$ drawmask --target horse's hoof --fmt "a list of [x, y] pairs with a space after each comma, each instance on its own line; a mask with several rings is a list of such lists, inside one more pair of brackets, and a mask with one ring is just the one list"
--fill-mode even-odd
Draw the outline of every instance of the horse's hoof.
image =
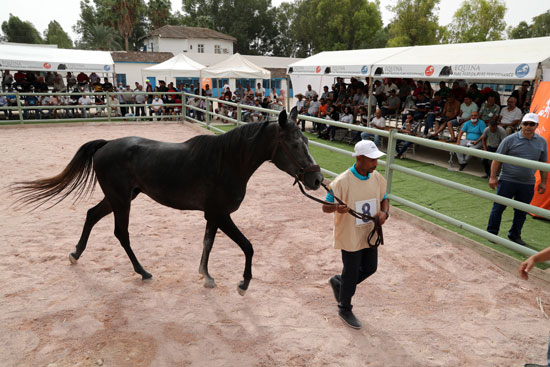
[[240, 286], [240, 284], [237, 288], [239, 295], [244, 296], [246, 293], [246, 289], [242, 289]]
[[204, 287], [207, 288], [215, 288], [217, 286], [213, 278], [207, 279], [209, 278], [205, 278]]
[[70, 263], [74, 265], [75, 264], [77, 264], [78, 260], [74, 257], [72, 253], [70, 253], [69, 257]]
[[142, 274], [142, 281], [147, 282], [152, 281], [153, 276], [152, 275], [152, 274], [145, 272], [145, 274]]

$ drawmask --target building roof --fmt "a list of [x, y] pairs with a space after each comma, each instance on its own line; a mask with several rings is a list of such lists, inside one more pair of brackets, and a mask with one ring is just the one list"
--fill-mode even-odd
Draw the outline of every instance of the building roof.
[[164, 38], [191, 39], [221, 39], [236, 42], [236, 38], [207, 28], [165, 25], [165, 26], [159, 28], [154, 30], [150, 33], [150, 36], [160, 36]]
[[111, 55], [114, 62], [139, 62], [156, 63], [160, 63], [166, 61], [174, 56], [172, 52], [142, 52], [132, 51], [128, 52], [124, 51], [111, 51]]
[[[271, 69], [285, 69], [291, 64], [303, 60], [299, 58], [277, 57], [271, 56], [241, 55], [243, 56], [254, 64], [264, 68]], [[200, 63], [208, 67], [215, 64], [220, 62], [232, 56], [233, 55], [227, 54], [186, 53], [186, 55], [195, 61]]]

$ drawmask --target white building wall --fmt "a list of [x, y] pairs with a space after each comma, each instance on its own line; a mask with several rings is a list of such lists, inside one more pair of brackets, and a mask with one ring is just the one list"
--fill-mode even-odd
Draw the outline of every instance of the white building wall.
[[145, 87], [145, 80], [147, 76], [145, 71], [142, 77], [142, 69], [155, 65], [155, 63], [135, 63], [125, 62], [119, 63], [115, 62], [115, 70], [117, 74], [125, 74], [127, 83], [129, 85], [133, 88], [135, 87], [135, 82], [137, 81]]
[[[199, 45], [203, 45], [204, 54], [214, 54], [216, 45], [220, 45], [220, 51], [223, 55], [224, 49], [228, 55], [233, 54], [233, 42], [224, 40], [208, 39], [184, 39], [160, 38], [160, 42], [158, 46], [154, 46], [154, 52], [171, 52], [175, 55], [183, 52], [190, 53], [198, 53], [199, 49]], [[148, 51], [150, 51], [150, 47], [148, 47]], [[151, 41], [149, 38], [149, 45]]]

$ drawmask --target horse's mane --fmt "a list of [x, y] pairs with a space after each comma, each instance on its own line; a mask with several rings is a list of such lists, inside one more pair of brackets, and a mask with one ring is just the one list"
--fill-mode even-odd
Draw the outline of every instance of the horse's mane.
[[228, 160], [237, 160], [243, 162], [250, 160], [250, 155], [253, 147], [258, 148], [257, 142], [260, 137], [266, 134], [267, 127], [275, 121], [266, 121], [259, 123], [254, 123], [246, 124], [220, 135], [199, 135], [187, 141], [189, 145], [191, 155], [195, 157], [201, 157], [201, 160], [207, 161], [209, 166], [217, 172], [224, 172], [225, 164]]

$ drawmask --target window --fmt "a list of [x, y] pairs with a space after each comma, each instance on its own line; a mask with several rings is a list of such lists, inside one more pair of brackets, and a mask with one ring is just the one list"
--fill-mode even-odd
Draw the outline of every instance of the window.
[[204, 44], [198, 44], [198, 53], [204, 53]]
[[117, 86], [120, 85], [126, 86], [126, 74], [116, 74], [117, 82]]
[[214, 49], [215, 54], [221, 54], [221, 49], [220, 45], [216, 45], [215, 44]]

